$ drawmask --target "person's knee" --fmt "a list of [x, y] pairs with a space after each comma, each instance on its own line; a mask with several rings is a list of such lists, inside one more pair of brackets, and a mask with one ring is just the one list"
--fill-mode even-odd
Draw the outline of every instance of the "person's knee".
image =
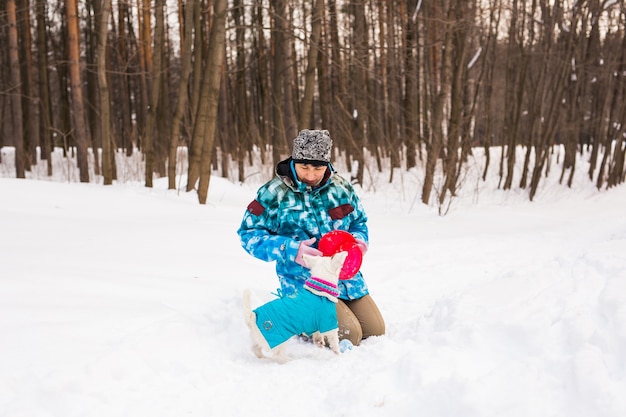
[[337, 305], [337, 315], [339, 330], [339, 339], [342, 340], [347, 339], [355, 346], [359, 345], [363, 337], [363, 332], [361, 324], [350, 308], [340, 300]]
[[366, 318], [366, 323], [362, 323], [363, 337], [364, 338], [371, 336], [380, 336], [385, 334], [385, 323], [383, 318], [379, 311], [375, 311]]
[[362, 329], [363, 338], [371, 336], [379, 336], [385, 334], [385, 323], [381, 313], [371, 296], [367, 295], [350, 303], [350, 308], [358, 319]]

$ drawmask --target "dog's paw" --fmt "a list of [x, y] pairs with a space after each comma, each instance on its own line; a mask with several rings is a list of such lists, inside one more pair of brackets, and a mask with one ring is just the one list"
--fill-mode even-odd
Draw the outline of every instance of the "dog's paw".
[[312, 336], [313, 341], [316, 346], [320, 348], [322, 348], [326, 345], [324, 336], [319, 332], [315, 332]]
[[252, 344], [254, 345], [251, 345], [251, 350], [255, 355], [256, 357], [260, 359], [264, 358], [263, 352], [261, 347], [256, 344]]
[[340, 354], [339, 340], [337, 331], [333, 331], [335, 332], [330, 332], [327, 334], [325, 336], [328, 342], [328, 345], [332, 351], [336, 354]]

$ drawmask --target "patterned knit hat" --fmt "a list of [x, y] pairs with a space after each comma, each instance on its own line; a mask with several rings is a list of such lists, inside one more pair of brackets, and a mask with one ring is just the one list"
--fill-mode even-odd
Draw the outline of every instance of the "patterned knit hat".
[[298, 135], [294, 140], [292, 159], [297, 163], [307, 163], [315, 165], [324, 165], [330, 162], [332, 146], [332, 140], [327, 130], [301, 130]]

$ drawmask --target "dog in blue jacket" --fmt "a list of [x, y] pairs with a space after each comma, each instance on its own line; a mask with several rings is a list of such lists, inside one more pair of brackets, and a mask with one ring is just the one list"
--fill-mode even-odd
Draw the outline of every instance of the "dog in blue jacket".
[[311, 335], [315, 344], [320, 347], [324, 347], [326, 341], [334, 353], [339, 354], [338, 324], [336, 310], [337, 297], [339, 293], [337, 285], [342, 266], [347, 256], [347, 252], [340, 252], [330, 257], [303, 255], [304, 261], [311, 272], [311, 277], [306, 280], [303, 289], [297, 292], [295, 296], [282, 297], [269, 302], [253, 310], [250, 307], [250, 290], [245, 291], [243, 300], [245, 321], [250, 330], [252, 341], [252, 350], [258, 358], [270, 357], [281, 363], [285, 362], [290, 359], [284, 354], [284, 345], [291, 337], [302, 334]]

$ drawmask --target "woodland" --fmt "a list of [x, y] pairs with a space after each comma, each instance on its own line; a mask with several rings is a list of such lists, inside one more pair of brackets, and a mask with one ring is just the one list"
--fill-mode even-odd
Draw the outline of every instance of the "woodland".
[[[419, 199], [425, 204], [444, 201], [459, 192], [463, 168], [474, 149], [483, 148], [487, 159], [483, 173], [486, 177], [491, 148], [498, 147], [499, 188], [506, 190], [516, 187], [527, 190], [531, 201], [548, 169], [559, 169], [562, 186], [571, 185], [578, 153], [588, 153], [590, 160], [587, 176], [599, 191], [619, 185], [626, 179], [626, 5], [620, 0], [311, 0], [7, 0], [0, 3], [0, 147], [13, 147], [15, 178], [24, 178], [34, 164], [47, 164], [48, 175], [52, 175], [51, 152], [59, 148], [78, 165], [81, 182], [92, 182], [91, 171], [107, 186], [117, 181], [116, 156], [141, 154], [145, 170], [145, 187], [152, 187], [154, 177], [169, 179], [169, 188], [176, 189], [177, 153], [182, 147], [188, 157], [185, 190], [197, 191], [199, 203], [205, 205], [211, 174], [227, 177], [236, 164], [234, 181], [245, 182], [245, 167], [253, 162], [251, 155], [259, 152], [264, 163], [273, 164], [289, 155], [291, 143], [300, 128], [329, 129], [338, 155], [345, 162], [356, 183], [363, 180], [364, 166], [380, 171], [385, 162], [398, 169], [424, 168]], [[549, 165], [556, 148], [563, 150], [557, 168]], [[434, 187], [434, 178], [442, 178], [442, 187]], [[391, 168], [388, 182], [395, 181]]]

